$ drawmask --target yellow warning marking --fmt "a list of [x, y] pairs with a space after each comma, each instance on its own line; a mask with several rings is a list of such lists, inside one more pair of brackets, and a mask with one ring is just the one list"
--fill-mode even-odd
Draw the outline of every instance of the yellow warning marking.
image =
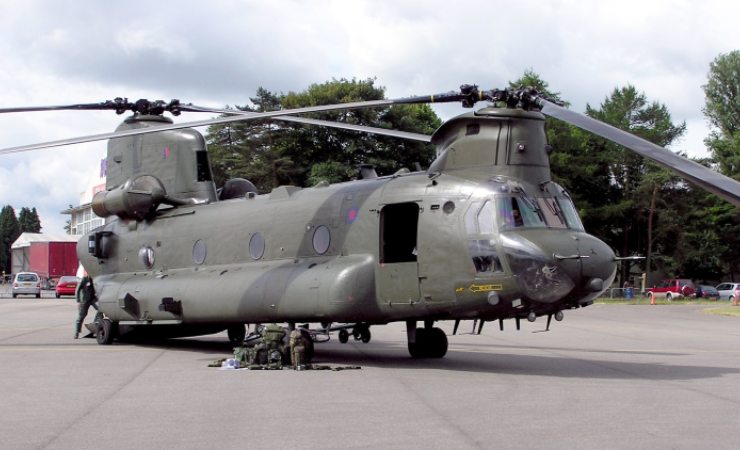
[[462, 293], [465, 289], [464, 287], [459, 287], [455, 289], [455, 292], [458, 293]]
[[502, 290], [502, 285], [500, 284], [491, 284], [483, 285], [473, 284], [468, 288], [472, 292], [485, 292]]

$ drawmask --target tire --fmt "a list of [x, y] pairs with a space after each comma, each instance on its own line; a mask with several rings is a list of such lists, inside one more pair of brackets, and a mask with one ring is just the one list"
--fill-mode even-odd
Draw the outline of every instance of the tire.
[[[12, 298], [15, 298], [13, 299], [17, 298], [17, 294], [13, 293], [12, 296]], [[729, 299], [732, 300], [732, 298]]]
[[58, 300], [60, 298], [60, 294], [59, 293], [55, 293], [55, 296]]
[[41, 294], [39, 292], [37, 295], [36, 293], [36, 298], [41, 298]]
[[303, 338], [305, 347], [304, 352], [304, 361], [306, 364], [310, 364], [315, 354], [314, 343], [310, 333], [306, 328], [300, 328], [300, 331]]
[[345, 344], [348, 342], [349, 337], [349, 333], [344, 329], [343, 329], [339, 331], [338, 336], [340, 343]]
[[110, 345], [114, 340], [117, 328], [117, 324], [106, 318], [97, 323], [98, 327], [97, 326], [96, 339], [99, 345]]
[[670, 302], [671, 300], [672, 302], [672, 297], [671, 293], [667, 293], [666, 296], [666, 300]]
[[244, 324], [238, 324], [236, 325], [232, 325], [227, 328], [227, 334], [229, 341], [232, 345], [242, 345], [246, 336], [246, 328]]
[[445, 356], [447, 352], [448, 348], [448, 341], [445, 333], [441, 328], [435, 327], [430, 330], [429, 336], [430, 344], [429, 358], [441, 358]]
[[427, 338], [427, 330], [424, 328], [416, 328], [416, 338], [414, 343], [408, 342], [408, 351], [412, 358], [417, 359], [426, 358], [428, 357], [427, 350], [427, 346], [425, 345]]

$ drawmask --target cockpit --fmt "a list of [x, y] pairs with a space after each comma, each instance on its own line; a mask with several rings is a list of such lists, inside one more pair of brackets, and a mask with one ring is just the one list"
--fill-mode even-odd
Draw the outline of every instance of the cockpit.
[[[473, 196], [464, 216], [465, 231], [468, 236], [467, 246], [478, 276], [492, 275], [504, 271], [499, 250], [496, 245], [500, 240], [511, 241], [506, 236], [508, 231], [534, 229], [566, 229], [582, 232], [584, 228], [570, 197], [564, 189], [554, 183], [548, 182], [548, 189], [537, 190], [537, 196], [533, 196], [520, 187], [501, 183], [494, 183], [494, 188]], [[530, 255], [538, 252], [534, 248], [523, 252]]]

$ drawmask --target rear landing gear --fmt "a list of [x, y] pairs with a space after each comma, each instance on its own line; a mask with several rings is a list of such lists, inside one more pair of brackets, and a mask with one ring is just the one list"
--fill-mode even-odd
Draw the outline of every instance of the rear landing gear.
[[349, 334], [346, 329], [343, 329], [339, 331], [338, 336], [340, 343], [345, 344], [348, 342], [349, 338]]
[[445, 332], [441, 329], [437, 327], [432, 327], [431, 322], [426, 323], [424, 328], [416, 328], [416, 321], [407, 321], [408, 348], [410, 355], [414, 358], [441, 358], [445, 356], [448, 348], [448, 341]]
[[246, 328], [244, 324], [237, 324], [227, 327], [227, 335], [229, 340], [232, 345], [238, 346], [243, 344], [246, 336]]
[[[351, 336], [356, 340], [360, 340], [364, 343], [369, 343], [371, 339], [371, 333], [368, 324], [358, 323], [352, 329]], [[346, 329], [340, 329], [338, 335], [339, 341], [344, 344], [348, 342], [350, 334]]]
[[118, 322], [112, 322], [109, 318], [105, 318], [100, 320], [96, 321], [97, 326], [96, 335], [96, 339], [99, 345], [111, 345], [118, 333]]

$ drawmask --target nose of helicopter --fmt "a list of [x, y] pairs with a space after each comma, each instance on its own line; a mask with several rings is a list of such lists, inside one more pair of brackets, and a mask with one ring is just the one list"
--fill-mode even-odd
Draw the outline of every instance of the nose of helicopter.
[[503, 246], [513, 273], [525, 295], [533, 300], [549, 303], [559, 300], [572, 292], [577, 291], [580, 296], [593, 298], [608, 288], [616, 274], [616, 264], [613, 252], [609, 246], [595, 237], [586, 233], [569, 230], [556, 230], [548, 229], [517, 233], [502, 237]]

